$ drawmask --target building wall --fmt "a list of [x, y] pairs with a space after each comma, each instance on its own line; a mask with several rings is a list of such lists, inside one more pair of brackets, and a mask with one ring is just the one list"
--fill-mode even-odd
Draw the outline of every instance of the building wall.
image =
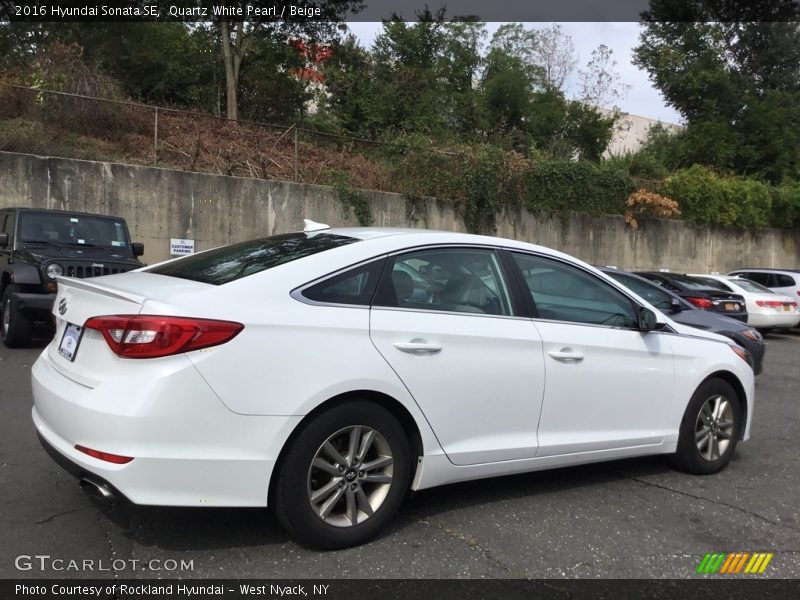
[[[303, 217], [335, 226], [358, 225], [351, 211], [345, 210], [331, 187], [168, 170], [150, 167], [43, 157], [0, 152], [0, 206], [25, 206], [104, 213], [125, 217], [134, 240], [145, 243], [145, 262], [152, 263], [169, 258], [169, 238], [194, 238], [197, 251], [246, 239], [302, 229]], [[621, 216], [591, 216], [573, 213], [563, 223], [558, 219], [539, 218], [525, 212], [499, 219], [497, 234], [536, 243], [567, 252], [590, 263], [640, 269], [667, 268], [674, 271], [723, 272], [743, 265], [800, 268], [800, 231], [766, 230], [756, 233], [733, 229], [711, 229], [676, 220], [641, 219], [637, 232], [628, 227]], [[449, 202], [431, 199], [414, 203], [397, 194], [364, 191], [377, 226], [406, 226], [458, 231], [465, 227]]]
[[[626, 113], [622, 113], [611, 141], [605, 153], [606, 156], [616, 156], [637, 151], [645, 142], [650, 128], [656, 125], [661, 125], [671, 132], [676, 133], [681, 130], [682, 126], [671, 123], [665, 123], [658, 120]], [[610, 114], [608, 109], [599, 109], [601, 113]]]

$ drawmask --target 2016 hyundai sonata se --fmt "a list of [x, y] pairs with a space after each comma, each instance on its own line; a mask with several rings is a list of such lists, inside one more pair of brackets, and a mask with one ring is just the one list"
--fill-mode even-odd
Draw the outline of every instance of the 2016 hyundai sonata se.
[[680, 467], [692, 473], [714, 473], [729, 461], [738, 441], [748, 438], [754, 399], [753, 375], [743, 350], [726, 338], [677, 324], [598, 270], [564, 254], [522, 242], [455, 233], [382, 229], [329, 229], [310, 223], [305, 232], [274, 236], [218, 248], [124, 274], [85, 280], [60, 278], [56, 303], [57, 335], [33, 366], [33, 419], [46, 449], [101, 494], [121, 494], [137, 504], [188, 506], [271, 506], [284, 526], [302, 542], [327, 549], [366, 542], [388, 523], [409, 489], [417, 490], [447, 483], [639, 455], [672, 454]]

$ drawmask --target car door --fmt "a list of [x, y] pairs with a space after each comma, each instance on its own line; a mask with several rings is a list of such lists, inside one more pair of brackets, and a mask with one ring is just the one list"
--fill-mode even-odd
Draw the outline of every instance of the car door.
[[389, 257], [371, 309], [370, 333], [373, 344], [406, 386], [429, 422], [447, 456], [456, 465], [467, 465], [535, 457], [537, 449], [537, 429], [544, 389], [544, 367], [541, 338], [527, 317], [516, 315], [512, 295], [495, 249], [478, 247], [428, 247]]
[[638, 306], [627, 296], [603, 279], [579, 266], [551, 257], [514, 252], [512, 261], [517, 268], [532, 307], [533, 322], [542, 339], [546, 373], [546, 387], [538, 433], [539, 449], [537, 457], [661, 443], [666, 433], [666, 421], [673, 395], [674, 377], [673, 356], [667, 336], [658, 332], [638, 330]]

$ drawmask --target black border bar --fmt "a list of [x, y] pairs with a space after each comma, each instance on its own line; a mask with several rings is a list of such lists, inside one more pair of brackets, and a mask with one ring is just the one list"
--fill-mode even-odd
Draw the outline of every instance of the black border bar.
[[122, 600], [170, 600], [187, 598], [229, 600], [264, 598], [274, 599], [351, 600], [358, 598], [389, 600], [432, 598], [439, 600], [464, 600], [496, 598], [504, 600], [603, 600], [634, 599], [663, 600], [702, 598], [775, 600], [796, 599], [800, 593], [800, 581], [728, 578], [692, 580], [496, 580], [368, 580], [362, 579], [308, 580], [131, 580], [110, 578], [94, 580], [70, 579], [0, 580], [0, 596], [6, 600], [30, 598], [73, 600], [92, 598]]
[[645, 20], [655, 14], [662, 20], [692, 22], [726, 21], [731, 22], [779, 22], [800, 21], [800, 0], [238, 0], [0, 0], [0, 21], [23, 22], [104, 22], [168, 21], [205, 22], [219, 20], [261, 22], [290, 21], [379, 22], [385, 19], [397, 18], [414, 22], [418, 15], [427, 10], [434, 14], [443, 8], [446, 20], [474, 20], [488, 22], [631, 22]]

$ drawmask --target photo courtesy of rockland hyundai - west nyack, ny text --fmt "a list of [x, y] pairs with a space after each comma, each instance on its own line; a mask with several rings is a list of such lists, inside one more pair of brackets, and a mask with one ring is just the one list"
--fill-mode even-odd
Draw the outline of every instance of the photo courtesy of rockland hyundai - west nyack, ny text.
[[796, 1], [637, 0], [602, 4], [581, 0], [560, 3], [387, 0], [149, 0], [54, 2], [0, 1], [0, 581], [0, 599], [352, 598], [669, 599], [677, 598], [796, 599], [800, 593], [800, 4]]

